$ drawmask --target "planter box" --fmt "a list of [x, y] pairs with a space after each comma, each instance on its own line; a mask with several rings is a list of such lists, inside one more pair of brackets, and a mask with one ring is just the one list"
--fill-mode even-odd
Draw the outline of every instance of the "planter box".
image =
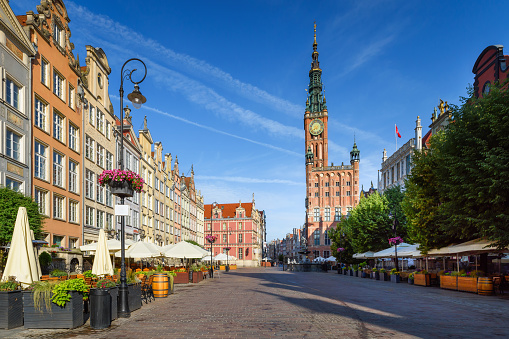
[[18, 327], [23, 325], [23, 301], [21, 289], [16, 291], [0, 291], [0, 328], [6, 329], [10, 329]]
[[362, 272], [362, 278], [369, 278], [369, 274], [365, 272]]
[[84, 325], [84, 309], [83, 296], [81, 293], [74, 291], [68, 292], [71, 296], [71, 300], [67, 302], [65, 306], [61, 307], [51, 302], [51, 312], [48, 312], [45, 308], [45, 301], [41, 299], [42, 311], [37, 310], [34, 305], [32, 292], [24, 291], [23, 296], [24, 326], [26, 328], [67, 328], [69, 329], [78, 327]]
[[376, 280], [380, 280], [380, 273], [378, 272], [372, 272], [371, 274], [371, 278]]
[[388, 273], [386, 272], [379, 272], [380, 279], [378, 280], [383, 281], [389, 281], [390, 279], [390, 277]]
[[[236, 264], [234, 265], [230, 265], [230, 269], [232, 270], [236, 270], [237, 269], [237, 265]], [[265, 266], [270, 267], [271, 267], [271, 263], [266, 263], [269, 264]]]
[[426, 286], [431, 286], [430, 279], [430, 274], [414, 274], [414, 283], [415, 285]]
[[394, 283], [399, 283], [401, 282], [401, 278], [399, 274], [394, 274], [390, 275], [390, 281]]
[[440, 288], [453, 290], [457, 290], [458, 288], [458, 283], [457, 276], [440, 275]]
[[112, 321], [118, 318], [118, 293], [118, 287], [112, 287], [114, 288], [109, 288], [109, 292], [111, 299], [111, 321]]
[[354, 271], [353, 270], [349, 270], [349, 275], [352, 276], [354, 275]]
[[359, 276], [359, 271], [354, 271], [354, 276], [357, 277]]
[[477, 278], [471, 277], [457, 277], [457, 286], [459, 291], [469, 292], [473, 293], [477, 293]]
[[192, 283], [198, 283], [202, 281], [203, 279], [203, 272], [199, 271], [197, 272], [193, 272], [192, 277]]
[[114, 195], [118, 197], [124, 197], [124, 198], [133, 196], [134, 191], [131, 185], [128, 181], [110, 181], [109, 185], [111, 188], [111, 193]]
[[225, 271], [226, 270], [226, 266], [224, 265], [220, 265], [220, 271]]
[[128, 287], [128, 300], [129, 308], [131, 312], [135, 310], [140, 309], [142, 305], [141, 292], [141, 284], [137, 283], [139, 284], [129, 284]]
[[189, 283], [189, 273], [187, 272], [176, 272], [177, 274], [178, 275], [174, 277], [174, 284], [185, 284]]

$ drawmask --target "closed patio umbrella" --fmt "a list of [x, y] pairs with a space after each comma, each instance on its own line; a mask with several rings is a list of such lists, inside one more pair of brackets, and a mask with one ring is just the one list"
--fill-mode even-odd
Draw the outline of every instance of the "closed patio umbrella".
[[8, 257], [2, 279], [3, 281], [7, 281], [9, 276], [13, 276], [25, 287], [34, 282], [39, 280], [39, 273], [37, 267], [37, 261], [32, 242], [32, 237], [30, 231], [27, 212], [25, 207], [19, 207], [12, 238]]
[[92, 273], [98, 276], [107, 275], [113, 275], [113, 268], [111, 260], [109, 256], [109, 252], [105, 233], [103, 229], [100, 229], [99, 234], [99, 238], [97, 244], [94, 261], [92, 269]]

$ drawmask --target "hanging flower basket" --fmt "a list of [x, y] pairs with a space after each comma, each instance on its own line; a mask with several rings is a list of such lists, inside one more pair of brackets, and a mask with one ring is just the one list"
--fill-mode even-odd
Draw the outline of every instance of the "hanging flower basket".
[[138, 174], [129, 170], [121, 170], [116, 169], [112, 170], [106, 170], [99, 176], [98, 181], [101, 186], [110, 185], [112, 194], [121, 197], [132, 197], [134, 192], [135, 191], [139, 193], [142, 191], [144, 181]]
[[403, 239], [402, 238], [398, 236], [399, 237], [390, 238], [388, 239], [391, 246], [392, 245], [398, 245], [402, 243], [403, 243]]
[[224, 249], [228, 252], [230, 249], [231, 251], [231, 247], [225, 247]]
[[217, 237], [213, 235], [209, 235], [205, 236], [205, 239], [210, 243], [214, 243], [217, 239]]

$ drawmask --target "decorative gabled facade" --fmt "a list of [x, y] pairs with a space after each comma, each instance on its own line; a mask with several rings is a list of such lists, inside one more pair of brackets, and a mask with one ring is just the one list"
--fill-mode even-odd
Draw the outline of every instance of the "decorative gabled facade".
[[[106, 55], [102, 49], [86, 46], [87, 55], [85, 60], [86, 66], [81, 67], [82, 75], [78, 85], [79, 100], [82, 107], [84, 132], [83, 143], [82, 163], [84, 164], [81, 176], [84, 180], [84, 188], [82, 196], [82, 211], [84, 218], [84, 226], [83, 231], [85, 243], [94, 242], [98, 240], [99, 229], [110, 230], [114, 228], [114, 198], [108, 185], [104, 186], [99, 185], [98, 178], [103, 171], [119, 168], [115, 162], [117, 142], [112, 130], [115, 125], [115, 118], [112, 105], [109, 96], [109, 76], [111, 72]], [[132, 220], [126, 217], [128, 224]]]
[[501, 83], [507, 79], [509, 72], [509, 56], [505, 55], [504, 54], [502, 45], [492, 45], [485, 48], [478, 57], [473, 67], [472, 72], [474, 75], [474, 93], [476, 97], [482, 97], [483, 93], [488, 93], [491, 85], [497, 82]]
[[30, 11], [18, 17], [19, 22], [23, 25], [31, 43], [37, 48], [38, 53], [32, 61], [32, 87], [33, 137], [31, 142], [33, 175], [32, 195], [39, 205], [42, 213], [48, 217], [44, 224], [45, 240], [52, 244], [73, 248], [77, 247], [83, 242], [81, 210], [83, 189], [82, 182], [82, 140], [83, 136], [82, 119], [83, 113], [77, 102], [76, 90], [82, 74], [79, 64], [72, 51], [74, 46], [70, 41], [71, 32], [68, 25], [70, 21], [63, 0], [43, 1], [36, 7], [37, 13]]
[[330, 253], [330, 240], [328, 236], [328, 230], [336, 224], [341, 215], [345, 215], [359, 203], [359, 169], [360, 153], [355, 142], [351, 152], [350, 165], [335, 166], [328, 163], [328, 113], [321, 77], [322, 71], [319, 66], [316, 37], [316, 24], [315, 29], [311, 68], [309, 72], [310, 82], [308, 88], [308, 94], [304, 119], [306, 166], [306, 222], [304, 235], [307, 247], [312, 259], [319, 256], [328, 257]]
[[32, 128], [31, 103], [32, 103], [31, 58], [36, 55], [36, 51], [20, 23], [12, 11], [7, 0], [0, 0], [0, 55], [1, 59], [0, 70], [0, 185], [19, 191], [29, 196], [31, 195], [32, 166], [30, 153], [31, 149]]

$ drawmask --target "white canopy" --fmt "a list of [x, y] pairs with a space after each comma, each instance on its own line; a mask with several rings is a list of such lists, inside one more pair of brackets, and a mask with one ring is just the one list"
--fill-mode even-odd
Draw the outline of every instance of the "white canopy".
[[37, 263], [31, 236], [27, 212], [25, 207], [19, 207], [11, 242], [9, 253], [2, 279], [3, 281], [7, 281], [9, 276], [15, 276], [17, 281], [21, 282], [24, 288], [35, 281], [39, 281], [39, 273], [37, 267]]
[[[109, 252], [112, 253], [116, 252], [121, 250], [121, 241], [120, 241], [116, 239], [110, 239], [106, 241], [108, 246]], [[97, 246], [99, 242], [95, 242], [86, 245], [80, 246], [80, 250], [83, 251], [96, 251]], [[127, 249], [131, 245], [135, 242], [129, 239], [125, 239], [125, 249]]]
[[398, 244], [398, 257], [404, 258], [411, 257], [421, 257], [422, 255], [420, 250], [418, 250], [419, 244], [413, 244], [415, 245], [411, 245], [408, 247], [403, 247], [400, 251], [400, 247]]
[[109, 252], [105, 233], [103, 229], [100, 229], [99, 234], [99, 238], [97, 243], [95, 256], [93, 265], [92, 269], [92, 273], [98, 276], [107, 275], [113, 275], [113, 269], [111, 260], [109, 256]]
[[366, 259], [373, 258], [373, 256], [375, 253], [376, 252], [369, 251], [367, 252], [361, 253], [357, 253], [353, 255], [353, 258], [356, 259]]
[[269, 257], [265, 257], [264, 259], [263, 257], [263, 261], [269, 261], [273, 260]]
[[[374, 253], [373, 256], [375, 258], [390, 258], [395, 256], [395, 246], [391, 246], [391, 247], [381, 251]], [[398, 255], [400, 258], [400, 252], [403, 252], [408, 249], [411, 248], [412, 251], [415, 251], [418, 245], [413, 245], [405, 243], [400, 243], [402, 244], [397, 245]]]
[[466, 253], [480, 253], [492, 252], [500, 251], [494, 247], [489, 245], [493, 242], [483, 238], [477, 239], [454, 245], [452, 245], [438, 249], [429, 250], [428, 255], [434, 256], [451, 254]]
[[329, 257], [324, 260], [327, 261], [334, 261], [334, 262], [338, 260], [334, 257], [332, 256]]
[[214, 261], [226, 261], [237, 260], [237, 258], [233, 256], [224, 254], [225, 253], [220, 253], [214, 257]]
[[317, 262], [321, 262], [326, 260], [326, 259], [320, 256], [316, 258], [312, 261]]
[[[147, 258], [160, 257], [164, 256], [162, 253], [162, 248], [155, 244], [146, 242], [138, 241], [129, 247], [129, 248], [125, 253], [125, 258]], [[117, 257], [121, 257], [121, 251], [117, 251], [115, 255]]]
[[191, 259], [194, 258], [201, 259], [207, 252], [203, 249], [186, 241], [181, 241], [163, 252], [165, 257], [176, 258], [187, 258]]

